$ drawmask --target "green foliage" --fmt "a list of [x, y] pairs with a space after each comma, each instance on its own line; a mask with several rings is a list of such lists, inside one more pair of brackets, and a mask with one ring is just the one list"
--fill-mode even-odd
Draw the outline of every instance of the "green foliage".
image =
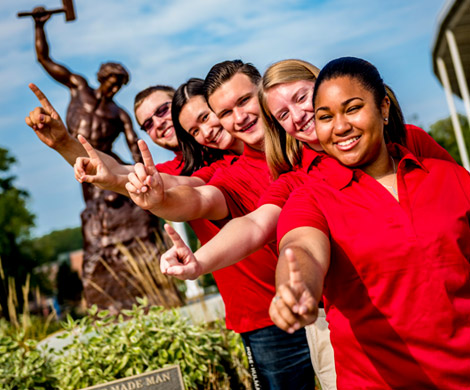
[[[451, 119], [449, 116], [448, 118], [440, 120], [436, 122], [430, 126], [430, 134], [443, 148], [447, 150], [456, 161], [460, 164], [462, 163]], [[470, 131], [467, 119], [465, 116], [459, 114], [458, 117], [461, 127], [467, 149], [470, 153]]]
[[[0, 388], [11, 389], [24, 389], [29, 388], [74, 390], [150, 371], [174, 364], [180, 365], [186, 389], [237, 389], [250, 388], [249, 376], [243, 348], [239, 335], [225, 329], [218, 323], [211, 326], [205, 325], [193, 326], [175, 311], [166, 311], [160, 307], [147, 308], [147, 300], [139, 300], [139, 305], [115, 318], [106, 311], [98, 312], [96, 307], [92, 308], [87, 316], [75, 321], [69, 316], [63, 325], [70, 343], [62, 350], [40, 352], [35, 342], [25, 341], [21, 334], [13, 337], [0, 333]], [[24, 384], [19, 378], [25, 380]]]
[[5, 336], [0, 336], [0, 388], [7, 390], [54, 389], [58, 389], [58, 383], [54, 369], [54, 362], [50, 353], [42, 353], [35, 340], [28, 340], [24, 341], [23, 334], [20, 332], [13, 337]]
[[15, 187], [13, 184], [15, 177], [9, 174], [10, 166], [15, 163], [15, 158], [9, 154], [8, 150], [0, 147], [0, 257], [2, 262], [4, 275], [0, 281], [0, 302], [2, 310], [2, 314], [8, 317], [7, 302], [7, 294], [8, 288], [5, 282], [11, 277], [17, 282], [16, 285], [21, 286], [26, 279], [26, 275], [30, 272], [35, 265], [34, 259], [29, 256], [29, 249], [25, 239], [29, 238], [30, 230], [34, 225], [34, 216], [27, 209], [28, 193]]
[[188, 223], [185, 223], [184, 227], [188, 237], [189, 241], [189, 246], [193, 252], [200, 248], [201, 245], [196, 235]]
[[41, 237], [33, 239], [32, 244], [41, 263], [50, 262], [57, 260], [58, 255], [62, 253], [69, 252], [83, 248], [83, 240], [80, 226], [75, 228], [68, 228], [61, 230], [53, 231], [50, 233]]
[[0, 148], [0, 254], [3, 257], [14, 251], [13, 246], [18, 245], [21, 240], [28, 237], [30, 228], [34, 225], [34, 217], [26, 208], [26, 202], [28, 198], [28, 193], [13, 186], [13, 182], [16, 177], [8, 174], [12, 164], [16, 162], [15, 158], [9, 154], [8, 150]]

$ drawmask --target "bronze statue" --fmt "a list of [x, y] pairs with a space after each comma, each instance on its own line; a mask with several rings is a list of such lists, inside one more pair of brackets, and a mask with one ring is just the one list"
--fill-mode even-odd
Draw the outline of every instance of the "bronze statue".
[[44, 25], [51, 16], [43, 7], [36, 7], [32, 13], [35, 23], [35, 44], [37, 60], [54, 79], [70, 89], [71, 99], [67, 110], [66, 125], [74, 137], [80, 134], [86, 138], [94, 148], [111, 155], [120, 161], [119, 157], [112, 152], [112, 144], [122, 131], [125, 135], [126, 141], [136, 162], [141, 160], [137, 144], [137, 136], [133, 129], [132, 121], [129, 115], [112, 100], [114, 96], [129, 79], [129, 75], [127, 71], [121, 64], [109, 62], [101, 65], [97, 75], [100, 86], [96, 89], [91, 88], [85, 78], [72, 72], [64, 66], [52, 60], [49, 55], [49, 46], [45, 34]]
[[[135, 296], [141, 296], [143, 291], [135, 274], [130, 273], [128, 266], [128, 259], [119, 247], [120, 243], [135, 256], [148, 263], [155, 262], [159, 255], [156, 245], [156, 240], [163, 244], [163, 237], [159, 219], [139, 208], [128, 198], [110, 191], [100, 189], [88, 183], [82, 184], [86, 207], [81, 215], [84, 244], [83, 279], [85, 296], [88, 305], [97, 304], [101, 308], [110, 309], [115, 312], [132, 306], [135, 301]], [[74, 4], [70, 1], [64, 1], [64, 9], [49, 11], [37, 6], [31, 13], [23, 13], [18, 16], [31, 15], [35, 22], [35, 46], [38, 61], [54, 79], [70, 89], [71, 98], [66, 117], [67, 130], [74, 136], [83, 135], [95, 149], [110, 155], [122, 163], [121, 159], [112, 151], [112, 144], [122, 131], [125, 135], [126, 140], [135, 162], [141, 161], [141, 157], [137, 144], [138, 137], [134, 131], [130, 116], [113, 101], [113, 97], [129, 79], [129, 74], [121, 64], [109, 62], [101, 65], [97, 75], [100, 86], [95, 89], [91, 88], [85, 78], [72, 72], [66, 67], [53, 61], [49, 55], [49, 48], [44, 28], [52, 13], [64, 12], [70, 16], [70, 7]], [[175, 287], [164, 278], [152, 275], [148, 281], [166, 291], [152, 303], [167, 306], [174, 306], [181, 303]], [[146, 253], [144, 248], [154, 248]]]

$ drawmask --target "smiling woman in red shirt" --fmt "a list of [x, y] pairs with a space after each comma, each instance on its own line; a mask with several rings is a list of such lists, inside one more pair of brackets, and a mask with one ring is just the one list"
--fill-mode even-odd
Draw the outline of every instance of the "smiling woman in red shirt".
[[373, 65], [357, 58], [346, 57], [331, 61], [321, 72], [316, 82], [314, 100], [317, 135], [324, 150], [333, 157], [314, 167], [305, 186], [294, 192], [281, 213], [278, 225], [280, 255], [277, 270], [277, 294], [271, 306], [271, 317], [278, 326], [290, 332], [315, 320], [319, 301], [323, 295], [334, 349], [338, 389], [374, 388], [444, 388], [461, 389], [470, 387], [470, 322], [470, 177], [467, 171], [455, 164], [430, 158], [418, 158], [401, 145], [404, 138], [404, 127], [392, 112], [381, 77]]

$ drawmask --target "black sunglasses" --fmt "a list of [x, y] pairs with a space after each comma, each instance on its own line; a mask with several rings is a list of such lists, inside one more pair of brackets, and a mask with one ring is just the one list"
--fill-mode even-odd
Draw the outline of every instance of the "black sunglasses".
[[152, 127], [153, 123], [153, 117], [155, 116], [159, 118], [163, 117], [167, 114], [170, 109], [171, 102], [169, 101], [170, 102], [166, 102], [159, 106], [157, 108], [153, 114], [143, 122], [140, 128], [144, 131], [148, 132]]

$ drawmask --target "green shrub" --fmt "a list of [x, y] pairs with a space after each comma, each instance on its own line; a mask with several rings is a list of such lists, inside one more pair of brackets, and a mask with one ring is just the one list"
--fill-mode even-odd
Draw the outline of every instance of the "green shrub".
[[[88, 315], [78, 320], [74, 320], [69, 316], [63, 326], [66, 331], [63, 336], [68, 338], [70, 342], [63, 350], [52, 352], [48, 350], [41, 354], [34, 342], [21, 342], [5, 336], [0, 339], [0, 388], [11, 389], [53, 389], [74, 390], [150, 371], [179, 363], [186, 389], [211, 389], [250, 388], [250, 382], [243, 348], [239, 336], [225, 329], [218, 323], [210, 325], [192, 325], [175, 311], [167, 311], [160, 307], [147, 308], [146, 300], [140, 300], [139, 305], [128, 311], [124, 311], [117, 318], [106, 311], [98, 312], [95, 306], [90, 310]], [[23, 384], [19, 378], [27, 378], [29, 383]]]
[[54, 362], [50, 353], [47, 351], [42, 352], [37, 346], [37, 341], [31, 339], [24, 341], [24, 333], [21, 329], [14, 337], [5, 335], [0, 336], [0, 388], [7, 390], [27, 390], [32, 389], [41, 390], [58, 389], [58, 383], [54, 369]]

